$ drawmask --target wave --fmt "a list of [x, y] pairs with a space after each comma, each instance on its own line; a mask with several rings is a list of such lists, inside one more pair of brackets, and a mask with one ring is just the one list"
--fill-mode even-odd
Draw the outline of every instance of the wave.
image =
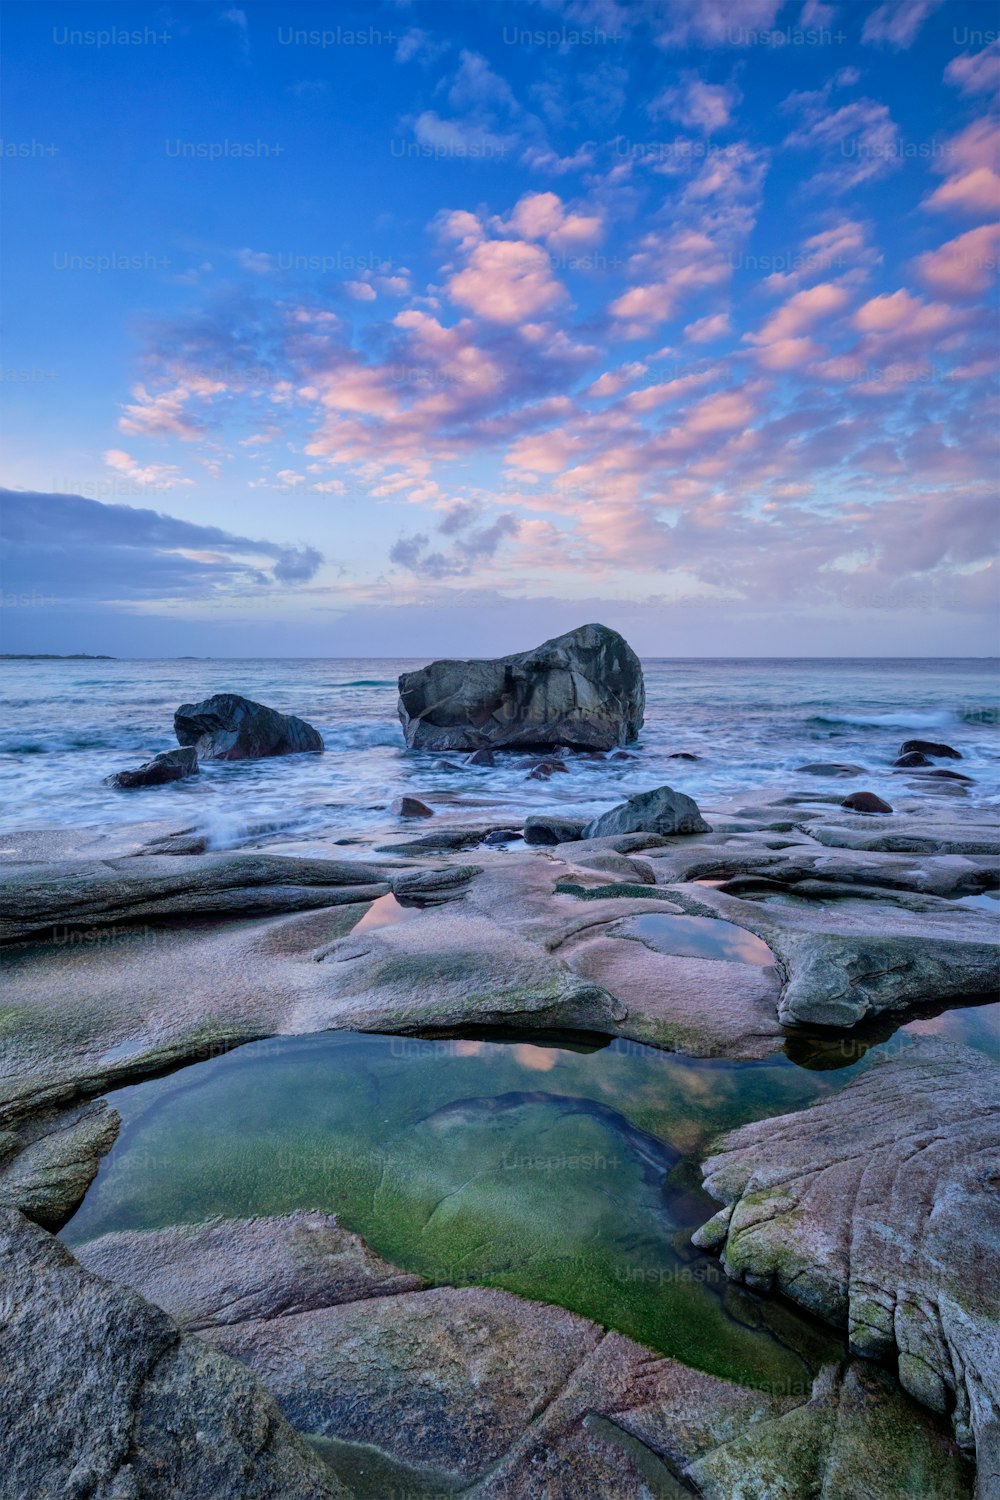
[[943, 728], [955, 723], [958, 716], [950, 710], [934, 711], [908, 711], [869, 715], [855, 714], [821, 714], [810, 716], [805, 722], [810, 725], [845, 725], [854, 727], [880, 729], [884, 728], [921, 729]]
[[977, 707], [969, 707], [961, 710], [958, 716], [963, 723], [970, 724], [985, 724], [994, 725], [1000, 723], [1000, 706], [994, 705], [985, 705]]
[[327, 751], [349, 750], [380, 747], [402, 748], [404, 743], [401, 729], [398, 723], [385, 722], [385, 723], [357, 725], [348, 727], [340, 726], [329, 732], [323, 731], [324, 743]]
[[397, 679], [359, 679], [345, 682], [332, 684], [333, 687], [341, 688], [350, 687], [397, 687]]

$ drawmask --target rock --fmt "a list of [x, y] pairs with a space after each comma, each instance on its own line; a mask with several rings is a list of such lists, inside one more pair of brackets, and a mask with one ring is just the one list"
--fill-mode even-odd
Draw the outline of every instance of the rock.
[[527, 780], [549, 780], [552, 775], [557, 773], [568, 774], [568, 768], [561, 760], [547, 759], [536, 763], [528, 773]]
[[584, 837], [591, 838], [635, 832], [647, 832], [660, 835], [691, 834], [710, 832], [709, 826], [703, 818], [694, 799], [667, 786], [663, 786], [649, 792], [638, 794], [619, 806], [593, 820], [586, 826]]
[[892, 806], [872, 792], [857, 792], [851, 794], [840, 803], [842, 807], [862, 813], [875, 814], [889, 814], [893, 812]]
[[104, 784], [113, 788], [124, 789], [160, 785], [197, 775], [199, 771], [197, 751], [193, 747], [186, 746], [160, 753], [134, 770], [126, 770], [110, 775], [104, 779]]
[[399, 678], [399, 712], [408, 748], [438, 750], [514, 747], [550, 749], [559, 745], [587, 749], [608, 749], [634, 739], [642, 725], [645, 699], [642, 672], [638, 658], [620, 635], [602, 625], [590, 624], [546, 642], [533, 650], [493, 660], [442, 660]]
[[490, 749], [483, 747], [473, 752], [469, 757], [466, 764], [474, 766], [492, 767], [496, 765], [496, 760], [494, 754]]
[[931, 760], [921, 752], [917, 751], [903, 753], [892, 763], [895, 768], [906, 768], [927, 767], [933, 764]]
[[689, 752], [672, 752], [666, 757], [690, 761], [696, 761], [702, 759], [699, 755]]
[[863, 774], [863, 768], [849, 763], [817, 762], [803, 765], [796, 768], [799, 773], [806, 773], [819, 776], [841, 777], [845, 778]]
[[284, 715], [271, 708], [235, 694], [215, 694], [201, 703], [180, 705], [174, 716], [175, 733], [181, 746], [194, 746], [200, 759], [236, 760], [323, 751], [323, 741], [318, 731], [300, 718]]
[[621, 749], [615, 749], [607, 758], [612, 761], [616, 762], [631, 761], [639, 758], [632, 753]]
[[586, 820], [561, 817], [556, 815], [532, 814], [525, 819], [523, 833], [525, 843], [532, 845], [553, 845], [581, 838], [586, 824]]
[[14, 1211], [0, 1211], [0, 1334], [4, 1350], [3, 1471], [0, 1487], [8, 1497], [85, 1495], [97, 1500], [120, 1500], [140, 1496], [211, 1496], [213, 1500], [335, 1500], [350, 1494], [287, 1422], [255, 1374], [197, 1338], [183, 1334], [170, 1316], [131, 1291], [85, 1271], [59, 1241]]
[[359, 1495], [466, 1495], [477, 1500], [682, 1498], [693, 1491], [713, 1500], [823, 1495], [883, 1500], [965, 1500], [964, 1466], [935, 1422], [922, 1419], [890, 1374], [858, 1361], [824, 1365], [813, 1379], [806, 1364], [793, 1388], [750, 1389], [663, 1357], [564, 1309], [527, 1301], [504, 1291], [472, 1287], [416, 1289], [329, 1216], [313, 1214], [109, 1236], [80, 1250], [87, 1264], [128, 1283], [260, 1375], [288, 1419], [312, 1438], [335, 1472]]
[[99, 1168], [100, 1161], [114, 1143], [120, 1127], [120, 1116], [103, 1101], [84, 1104], [59, 1116], [35, 1118], [18, 1133], [10, 1132], [6, 1140], [0, 1139], [0, 1209], [18, 1209], [41, 1226], [57, 1230], [78, 1207]]
[[391, 890], [384, 869], [361, 862], [301, 858], [259, 854], [221, 853], [198, 856], [150, 855], [141, 859], [91, 860], [9, 866], [0, 870], [0, 940], [9, 941], [57, 929], [73, 929], [90, 926], [99, 942], [102, 930], [109, 929], [107, 939], [123, 949], [131, 943], [140, 946], [151, 937], [146, 929], [132, 925], [144, 919], [217, 915], [271, 914], [351, 901], [370, 900]]
[[168, 1311], [188, 1330], [238, 1323], [251, 1318], [272, 1318], [369, 1298], [419, 1290], [425, 1284], [420, 1276], [403, 1272], [379, 1258], [360, 1237], [342, 1228], [334, 1215], [318, 1211], [301, 1211], [286, 1216], [188, 1225], [147, 1232], [122, 1231], [83, 1244], [76, 1252], [80, 1263], [91, 1272], [128, 1286]]
[[695, 1235], [695, 1244], [720, 1251], [728, 1274], [758, 1289], [778, 1290], [817, 1315], [848, 1327], [852, 1352], [883, 1362], [897, 1359], [901, 1384], [917, 1401], [951, 1417], [960, 1442], [979, 1451], [979, 1494], [993, 1494], [1000, 1472], [1000, 1300], [996, 1267], [1000, 1253], [1000, 1191], [995, 1170], [1000, 1144], [998, 1069], [984, 1054], [922, 1038], [891, 1058], [875, 1064], [831, 1098], [801, 1112], [746, 1125], [719, 1140], [704, 1169], [706, 1188], [727, 1206]]
[[395, 799], [392, 803], [389, 810], [395, 815], [406, 818], [424, 818], [433, 816], [433, 810], [425, 803], [419, 799], [411, 796], [402, 796]]
[[481, 841], [488, 846], [501, 846], [522, 836], [522, 831], [519, 827], [493, 830]]
[[935, 768], [926, 773], [929, 778], [933, 778], [969, 784], [973, 784], [974, 778], [965, 775], [948, 769], [940, 768]]
[[933, 742], [920, 739], [911, 739], [904, 742], [900, 747], [899, 755], [906, 755], [912, 752], [922, 753], [923, 755], [939, 758], [962, 759], [961, 753], [949, 745], [939, 742]]

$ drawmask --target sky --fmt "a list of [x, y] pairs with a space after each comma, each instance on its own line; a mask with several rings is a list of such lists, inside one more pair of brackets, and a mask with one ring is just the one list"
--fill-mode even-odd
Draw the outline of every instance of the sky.
[[4, 245], [2, 650], [150, 655], [499, 655], [595, 619], [621, 630], [645, 656], [980, 655], [997, 651], [997, 265], [1000, 254], [1000, 49], [997, 8], [986, 0], [524, 0], [395, 0], [332, 4], [32, 4], [6, 6], [3, 153], [7, 231]]

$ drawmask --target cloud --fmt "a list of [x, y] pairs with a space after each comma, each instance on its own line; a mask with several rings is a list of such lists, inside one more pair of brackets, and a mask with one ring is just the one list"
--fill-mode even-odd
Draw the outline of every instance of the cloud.
[[[433, 551], [429, 536], [422, 532], [399, 538], [389, 551], [390, 561], [418, 576], [435, 579], [469, 574], [475, 566], [493, 558], [505, 538], [517, 536], [521, 524], [516, 516], [508, 512], [500, 514], [492, 523], [476, 529], [469, 529], [450, 547]], [[460, 504], [452, 509], [438, 527], [438, 533], [449, 536], [466, 529], [479, 512], [476, 507]]]
[[669, 0], [665, 7], [664, 26], [655, 39], [663, 47], [717, 46], [749, 44], [751, 39], [747, 33], [772, 27], [783, 0]]
[[464, 267], [449, 278], [446, 287], [451, 300], [490, 322], [516, 324], [553, 309], [568, 299], [566, 289], [553, 274], [549, 255], [538, 246], [521, 241], [483, 241], [473, 249]]
[[906, 50], [912, 45], [925, 20], [943, 4], [945, 0], [885, 0], [885, 2], [870, 13], [865, 22], [861, 38], [863, 42], [887, 46], [895, 50]]
[[948, 300], [966, 300], [988, 291], [995, 277], [1000, 253], [1000, 222], [971, 230], [918, 257], [916, 263], [917, 273], [931, 291]]
[[178, 485], [189, 486], [194, 482], [181, 475], [175, 466], [159, 464], [142, 465], [135, 460], [124, 450], [109, 449], [104, 454], [104, 460], [108, 467], [124, 475], [139, 485], [160, 489], [169, 489]]
[[186, 521], [156, 511], [119, 504], [111, 505], [77, 495], [0, 489], [4, 520], [2, 540], [5, 588], [37, 587], [64, 601], [82, 599], [136, 602], [149, 599], [210, 598], [220, 593], [243, 592], [273, 583], [292, 584], [311, 580], [324, 560], [320, 552], [311, 546], [291, 547], [279, 543], [239, 536], [219, 528]]
[[583, 248], [599, 240], [604, 229], [601, 216], [568, 212], [558, 195], [550, 191], [527, 194], [518, 201], [507, 222], [499, 221], [499, 227], [529, 240], [543, 240], [552, 250], [569, 252]]
[[684, 337], [690, 342], [698, 343], [711, 342], [729, 335], [732, 331], [728, 313], [721, 312], [698, 319], [684, 327]]
[[688, 129], [700, 131], [707, 135], [724, 128], [730, 123], [735, 108], [742, 101], [742, 95], [734, 84], [708, 84], [694, 71], [684, 71], [679, 85], [668, 87], [648, 107], [652, 116], [666, 115]]
[[831, 103], [832, 90], [856, 83], [858, 75], [854, 69], [843, 69], [820, 90], [795, 93], [789, 96], [782, 107], [787, 112], [798, 114], [801, 123], [784, 140], [785, 147], [813, 152], [822, 164], [822, 169], [812, 174], [811, 191], [841, 194], [882, 176], [900, 166], [900, 132], [886, 105], [874, 99], [863, 97], [835, 107]]
[[437, 40], [427, 31], [419, 27], [409, 27], [399, 38], [395, 52], [395, 60], [400, 63], [415, 61], [422, 65], [428, 65], [436, 60], [448, 50], [450, 43], [446, 40]]
[[1000, 39], [995, 39], [980, 52], [973, 54], [966, 53], [955, 56], [945, 69], [944, 76], [945, 80], [960, 89], [962, 93], [968, 95], [983, 93], [994, 95], [1000, 87]]

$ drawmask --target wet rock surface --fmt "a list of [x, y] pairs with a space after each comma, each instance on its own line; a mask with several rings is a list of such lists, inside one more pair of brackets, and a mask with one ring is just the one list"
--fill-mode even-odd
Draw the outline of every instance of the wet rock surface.
[[[914, 1492], [943, 1499], [968, 1494], [968, 1472], [943, 1429], [911, 1408], [890, 1376], [857, 1363], [827, 1366], [796, 1390], [771, 1392], [744, 1388], [663, 1357], [571, 1313], [489, 1289], [440, 1287], [412, 1290], [382, 1262], [373, 1281], [358, 1283], [358, 1265], [368, 1271], [374, 1259], [366, 1246], [324, 1214], [108, 1236], [81, 1249], [84, 1263], [115, 1275], [162, 1305], [186, 1327], [194, 1317], [212, 1344], [259, 1375], [292, 1425], [311, 1438], [346, 1485], [359, 1476], [357, 1493], [460, 1494], [483, 1497], [684, 1495], [779, 1494], [803, 1499], [813, 1493], [858, 1494], [892, 1500]], [[170, 1254], [178, 1247], [183, 1274], [170, 1270]], [[289, 1302], [299, 1264], [303, 1291]], [[338, 1248], [332, 1260], [321, 1249], [331, 1238]], [[239, 1263], [232, 1253], [240, 1242], [247, 1248]], [[740, 1488], [761, 1481], [774, 1489]], [[241, 1278], [253, 1294], [239, 1295]]]
[[593, 623], [546, 642], [533, 650], [493, 660], [443, 660], [399, 677], [399, 713], [407, 745], [413, 749], [471, 751], [504, 747], [553, 748], [560, 746], [601, 749], [622, 745], [635, 738], [643, 722], [645, 696], [639, 660], [619, 633]]
[[666, 785], [648, 792], [636, 795], [620, 806], [600, 816], [589, 823], [584, 832], [584, 838], [597, 838], [638, 832], [663, 835], [707, 833], [711, 831], [693, 799]]
[[160, 753], [137, 768], [114, 773], [105, 779], [105, 785], [121, 789], [129, 789], [147, 786], [156, 786], [184, 779], [199, 774], [197, 751], [192, 747], [182, 747], [177, 749]]
[[110, 1500], [139, 1495], [209, 1495], [220, 1500], [330, 1500], [350, 1494], [280, 1414], [275, 1402], [251, 1371], [195, 1337], [184, 1335], [169, 1314], [121, 1286], [86, 1272], [56, 1239], [15, 1211], [0, 1210], [0, 1337], [3, 1349], [3, 1494], [13, 1497], [75, 1494]]
[[820, 1316], [848, 1327], [852, 1352], [897, 1366], [902, 1387], [930, 1409], [951, 1416], [959, 1440], [979, 1454], [979, 1494], [994, 1494], [1000, 1480], [1000, 1300], [995, 1272], [1000, 1250], [1000, 1069], [981, 1053], [923, 1039], [873, 1067], [831, 1099], [799, 1113], [750, 1124], [722, 1138], [704, 1166], [706, 1187], [727, 1206], [695, 1235], [696, 1244], [719, 1251], [728, 1274], [752, 1286], [779, 1291]]
[[195, 704], [182, 704], [174, 715], [174, 728], [180, 746], [192, 746], [201, 760], [237, 760], [303, 753], [317, 753], [323, 750], [323, 741], [318, 731], [299, 717], [283, 714], [267, 706], [234, 694], [222, 693]]

